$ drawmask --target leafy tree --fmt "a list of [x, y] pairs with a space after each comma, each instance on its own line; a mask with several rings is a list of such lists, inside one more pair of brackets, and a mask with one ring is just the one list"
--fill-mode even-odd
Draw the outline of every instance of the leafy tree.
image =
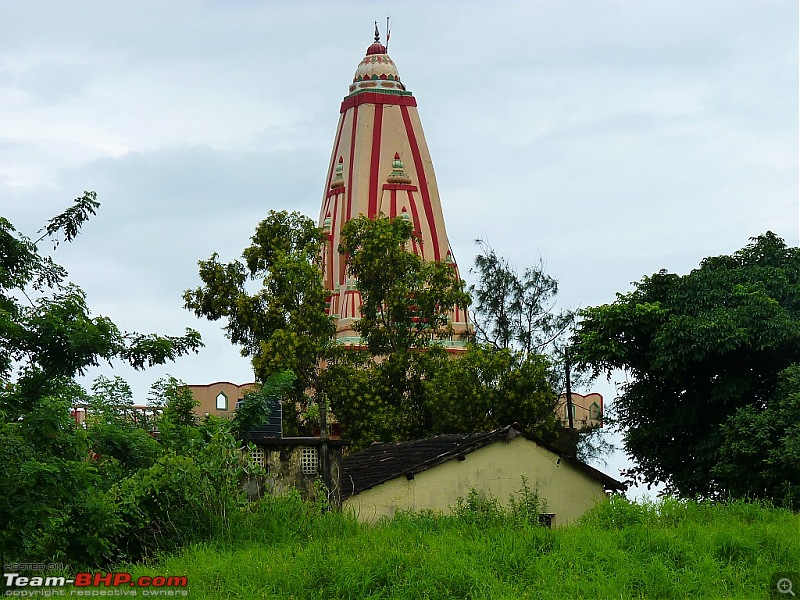
[[140, 469], [151, 466], [161, 452], [161, 447], [146, 428], [147, 424], [137, 419], [131, 408], [133, 404], [133, 394], [129, 385], [121, 377], [116, 376], [112, 379], [100, 375], [93, 381], [92, 392], [88, 399], [88, 411], [84, 423], [87, 427], [87, 436], [93, 459], [97, 460], [107, 488], [112, 481], [116, 481]]
[[[274, 373], [289, 370], [297, 375], [294, 397], [285, 406], [285, 417], [296, 413], [294, 403], [305, 405], [304, 391], [318, 388], [318, 368], [330, 345], [335, 329], [332, 319], [325, 312], [326, 291], [323, 284], [321, 271], [317, 263], [324, 235], [312, 220], [296, 212], [290, 213], [272, 211], [257, 227], [250, 246], [243, 251], [243, 260], [222, 264], [215, 253], [208, 261], [199, 261], [202, 286], [184, 293], [185, 306], [199, 316], [213, 321], [224, 318], [228, 321], [224, 328], [229, 339], [242, 347], [242, 354], [251, 358], [256, 380], [264, 383]], [[262, 288], [253, 294], [248, 291], [248, 282], [261, 282]]]
[[[521, 365], [531, 358], [541, 359], [541, 355], [546, 355], [551, 389], [565, 391], [574, 386], [587, 386], [590, 382], [582, 373], [569, 370], [568, 332], [575, 322], [574, 311], [556, 310], [557, 280], [545, 273], [543, 261], [539, 258], [538, 262], [521, 273], [484, 240], [475, 240], [481, 252], [475, 257], [475, 265], [471, 272], [478, 277], [477, 283], [469, 286], [474, 302], [473, 320], [476, 332], [476, 342], [487, 347], [518, 355], [512, 363]], [[581, 430], [569, 429], [556, 422], [546, 436], [565, 451], [583, 460], [598, 459], [613, 448], [602, 429]]]
[[361, 317], [355, 327], [374, 356], [383, 356], [428, 346], [432, 340], [450, 335], [449, 314], [454, 306], [466, 308], [471, 300], [464, 290], [464, 282], [458, 278], [451, 266], [442, 262], [426, 261], [407, 248], [414, 235], [414, 224], [400, 218], [391, 219], [381, 216], [372, 220], [363, 215], [347, 222], [342, 228], [342, 241], [338, 250], [347, 256], [348, 273], [356, 278], [362, 300]]
[[198, 419], [194, 411], [195, 407], [199, 405], [191, 391], [183, 382], [171, 376], [167, 376], [156, 381], [151, 387], [149, 398], [152, 405], [162, 409], [156, 420], [156, 426], [159, 433], [159, 441], [165, 448], [178, 453], [184, 453], [195, 443], [199, 442], [202, 436], [198, 428]]
[[36, 244], [47, 238], [74, 241], [83, 223], [99, 207], [93, 192], [87, 192], [62, 214], [51, 219], [36, 243], [18, 233], [10, 222], [0, 216], [0, 453], [4, 466], [0, 474], [0, 554], [11, 560], [66, 560], [80, 564], [99, 564], [108, 558], [121, 523], [114, 506], [103, 489], [107, 488], [101, 465], [90, 457], [91, 444], [86, 432], [76, 427], [70, 412], [74, 400], [87, 397], [73, 377], [102, 362], [120, 358], [138, 369], [163, 362], [195, 350], [202, 345], [198, 333], [189, 329], [184, 336], [174, 337], [121, 332], [109, 318], [91, 316], [82, 289], [66, 281], [67, 273], [48, 256], [41, 255]]
[[111, 379], [101, 375], [96, 378], [92, 385], [92, 393], [87, 400], [88, 409], [87, 421], [94, 423], [116, 423], [124, 420], [126, 411], [133, 406], [133, 393], [128, 383], [118, 376]]
[[753, 405], [744, 406], [731, 415], [721, 427], [719, 459], [712, 469], [712, 477], [718, 482], [723, 493], [735, 497], [765, 497], [773, 499], [776, 503], [796, 510], [800, 508], [800, 364], [796, 363], [779, 373], [777, 387], [772, 400], [764, 407]]
[[240, 437], [249, 430], [257, 426], [268, 422], [276, 403], [281, 403], [290, 394], [296, 380], [296, 375], [291, 371], [281, 371], [271, 375], [257, 390], [251, 391], [245, 395], [241, 404], [236, 410], [232, 422], [232, 431]]
[[516, 422], [541, 438], [551, 438], [557, 425], [555, 410], [558, 398], [549, 379], [550, 362], [540, 354], [525, 355], [506, 349], [499, 350], [489, 346], [473, 345], [457, 360], [448, 360], [439, 366], [424, 383], [437, 415], [437, 433], [464, 433], [490, 430]]
[[665, 483], [668, 491], [685, 496], [719, 497], [725, 495], [769, 497], [779, 501], [794, 494], [785, 484], [796, 487], [795, 471], [785, 471], [776, 454], [786, 450], [788, 457], [796, 457], [796, 444], [785, 435], [792, 430], [785, 422], [766, 427], [771, 418], [789, 418], [796, 411], [794, 396], [778, 381], [797, 382], [793, 366], [800, 362], [800, 252], [769, 231], [732, 255], [705, 258], [689, 275], [680, 276], [663, 270], [638, 282], [634, 291], [618, 295], [614, 303], [583, 310], [575, 338], [577, 360], [597, 374], [624, 368], [631, 379], [616, 402], [616, 423], [623, 428], [625, 448], [636, 463], [628, 475], [643, 481]]
[[323, 376], [323, 385], [332, 410], [354, 447], [359, 448], [376, 441], [386, 442], [420, 438], [431, 434], [435, 420], [426, 397], [423, 381], [437, 361], [435, 357], [444, 352], [441, 348], [433, 347], [424, 352], [398, 352], [376, 361], [369, 352], [350, 349], [342, 349], [330, 358]]
[[331, 360], [324, 374], [324, 386], [335, 414], [356, 449], [377, 441], [387, 442], [421, 438], [442, 434], [483, 431], [518, 422], [528, 430], [554, 443], [558, 441], [558, 426], [554, 410], [558, 399], [549, 379], [549, 361], [541, 355], [524, 356], [516, 352], [472, 344], [462, 355], [454, 356], [435, 344], [424, 351], [393, 354], [380, 361], [375, 361], [368, 352], [344, 351]]
[[[101, 564], [112, 551], [114, 536], [121, 526], [114, 506], [102, 491], [108, 487], [96, 461], [89, 460], [89, 442], [85, 431], [77, 428], [69, 413], [75, 386], [64, 380], [52, 382], [46, 389], [42, 388], [33, 408], [19, 415], [19, 386], [9, 383], [0, 393], [0, 459], [3, 465], [0, 474], [0, 551], [6, 561], [68, 560], [83, 564]], [[9, 411], [18, 416], [9, 418]]]
[[344, 224], [339, 252], [347, 255], [348, 273], [356, 279], [362, 302], [360, 319], [355, 326], [368, 348], [368, 353], [349, 350], [330, 353], [324, 378], [326, 393], [335, 414], [356, 446], [376, 440], [387, 441], [423, 437], [435, 430], [435, 420], [423, 382], [440, 361], [444, 351], [435, 345], [435, 340], [452, 336], [448, 317], [454, 306], [467, 307], [470, 298], [463, 290], [463, 284], [451, 266], [441, 262], [428, 262], [408, 249], [414, 233], [413, 225], [403, 219], [380, 216], [374, 220], [361, 216]]
[[[462, 433], [491, 429], [519, 421], [532, 431], [553, 438], [557, 427], [554, 411], [557, 399], [550, 381], [550, 361], [534, 351], [532, 337], [520, 337], [532, 351], [525, 353], [499, 346], [475, 345], [455, 358], [436, 343], [436, 339], [450, 335], [448, 316], [454, 305], [466, 307], [470, 300], [451, 265], [426, 261], [408, 249], [414, 227], [404, 220], [381, 217], [373, 220], [362, 217], [344, 225], [340, 250], [347, 255], [350, 274], [357, 278], [357, 286], [362, 296], [362, 317], [356, 327], [369, 348], [363, 354], [349, 350], [330, 357], [325, 375], [325, 388], [334, 411], [356, 448], [377, 441], [395, 441], [448, 433]], [[533, 301], [533, 275], [520, 292], [517, 318], [535, 324]], [[495, 281], [484, 283], [486, 294]]]

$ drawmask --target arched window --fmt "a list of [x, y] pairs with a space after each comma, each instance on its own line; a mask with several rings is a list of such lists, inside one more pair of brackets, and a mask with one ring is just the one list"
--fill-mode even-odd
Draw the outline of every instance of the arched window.
[[600, 420], [602, 417], [602, 411], [600, 405], [596, 402], [592, 402], [589, 409], [589, 416], [591, 420]]
[[216, 410], [228, 410], [228, 400], [227, 396], [224, 392], [220, 392], [216, 397]]

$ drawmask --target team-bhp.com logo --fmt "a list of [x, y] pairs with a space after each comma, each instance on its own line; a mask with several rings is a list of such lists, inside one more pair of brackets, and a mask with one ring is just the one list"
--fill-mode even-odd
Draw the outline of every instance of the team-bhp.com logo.
[[[113, 596], [188, 596], [188, 582], [186, 576], [143, 576], [135, 578], [128, 572], [95, 573], [79, 572], [72, 578], [61, 576], [24, 576], [18, 573], [3, 573], [4, 581], [6, 588], [5, 596], [23, 597], [82, 596], [86, 597]], [[70, 585], [75, 588], [66, 590], [62, 588]]]

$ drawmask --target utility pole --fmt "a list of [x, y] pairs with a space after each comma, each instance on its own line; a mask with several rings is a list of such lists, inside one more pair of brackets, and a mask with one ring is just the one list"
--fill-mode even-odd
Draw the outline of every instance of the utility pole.
[[564, 352], [565, 358], [565, 368], [566, 390], [567, 412], [569, 429], [574, 430], [573, 405], [571, 395], [571, 385], [569, 350], [566, 347]]
[[329, 451], [328, 444], [329, 436], [327, 418], [327, 400], [324, 393], [320, 393], [319, 398], [320, 426], [320, 436], [321, 440], [320, 449], [320, 463], [322, 480], [326, 488], [326, 492], [329, 498], [332, 491], [331, 470]]

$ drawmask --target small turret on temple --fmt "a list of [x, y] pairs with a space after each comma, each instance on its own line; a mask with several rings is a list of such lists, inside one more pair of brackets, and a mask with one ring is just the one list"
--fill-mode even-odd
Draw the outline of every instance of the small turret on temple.
[[[323, 257], [324, 283], [330, 292], [329, 313], [336, 318], [338, 343], [360, 346], [361, 341], [353, 326], [360, 316], [361, 299], [355, 281], [348, 275], [344, 257], [338, 254], [341, 228], [348, 220], [363, 215], [373, 218], [381, 214], [412, 220], [417, 234], [412, 249], [424, 259], [447, 262], [458, 272], [447, 237], [441, 203], [432, 162], [418, 113], [416, 99], [401, 81], [396, 65], [387, 53], [376, 28], [375, 39], [358, 65], [347, 95], [342, 103], [327, 176], [319, 223], [328, 237]], [[464, 349], [466, 335], [472, 331], [466, 312], [455, 306], [450, 318], [455, 336], [449, 340], [439, 340], [451, 350]]]

